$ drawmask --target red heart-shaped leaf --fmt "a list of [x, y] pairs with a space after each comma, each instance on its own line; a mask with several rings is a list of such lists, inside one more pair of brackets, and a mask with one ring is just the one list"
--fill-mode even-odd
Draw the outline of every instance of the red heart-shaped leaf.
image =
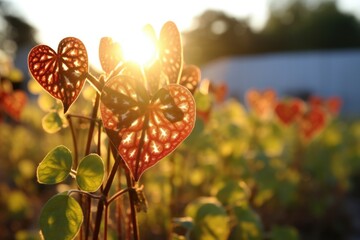
[[201, 74], [200, 70], [197, 66], [193, 65], [185, 65], [182, 70], [182, 71], [179, 83], [184, 86], [185, 86], [193, 95], [201, 79]]
[[182, 70], [183, 66], [183, 55], [181, 37], [180, 33], [175, 23], [169, 21], [164, 24], [161, 30], [159, 40], [159, 50], [160, 60], [162, 65], [162, 69], [168, 77], [168, 83], [179, 83], [180, 74]]
[[122, 60], [123, 59], [122, 52], [120, 45], [111, 38], [109, 37], [104, 37], [100, 39], [99, 51], [99, 55], [100, 63], [102, 68], [107, 74], [111, 73]]
[[100, 109], [104, 127], [111, 141], [116, 147], [119, 153], [126, 163], [133, 175], [135, 180], [138, 181], [144, 171], [172, 152], [192, 131], [195, 121], [195, 102], [191, 93], [183, 86], [176, 84], [171, 84], [161, 88], [156, 92], [154, 96], [150, 96], [142, 83], [128, 76], [123, 75], [115, 77], [108, 81], [105, 85], [102, 92]]
[[249, 106], [253, 111], [259, 118], [264, 120], [268, 119], [272, 116], [274, 105], [275, 105], [277, 96], [275, 91], [271, 89], [266, 89], [262, 91], [259, 91], [255, 89], [251, 89], [246, 92], [246, 99], [249, 105]]
[[2, 92], [0, 98], [0, 109], [13, 119], [17, 121], [19, 120], [23, 109], [25, 106], [27, 102], [27, 96], [24, 92], [20, 90], [16, 90], [16, 91], [9, 93]]
[[218, 83], [210, 82], [208, 87], [209, 89], [208, 91], [212, 93], [214, 95], [216, 103], [220, 103], [224, 102], [228, 93], [228, 87], [227, 83], [223, 82]]
[[319, 108], [312, 108], [306, 113], [302, 116], [300, 123], [300, 128], [301, 134], [304, 138], [308, 140], [311, 139], [325, 127], [326, 121], [326, 115], [324, 111]]
[[37, 80], [43, 88], [47, 91], [54, 97], [62, 101], [65, 113], [71, 105], [77, 98], [84, 84], [88, 70], [88, 58], [86, 49], [83, 43], [78, 38], [68, 37], [61, 41], [58, 46], [58, 52], [56, 53], [53, 49], [46, 45], [39, 45], [34, 47], [30, 52], [28, 58], [28, 66], [31, 73], [35, 80]]
[[292, 99], [290, 100], [278, 102], [276, 106], [275, 107], [275, 113], [279, 119], [280, 121], [286, 125], [288, 125], [294, 122], [302, 113], [304, 109], [304, 104], [302, 100], [298, 99]]
[[342, 103], [342, 99], [340, 97], [334, 96], [329, 98], [328, 98], [326, 103], [328, 112], [333, 116], [334, 116], [338, 115], [341, 109]]

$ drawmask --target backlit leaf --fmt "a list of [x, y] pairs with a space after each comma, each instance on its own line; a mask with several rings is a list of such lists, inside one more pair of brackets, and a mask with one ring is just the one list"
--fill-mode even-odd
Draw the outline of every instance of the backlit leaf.
[[89, 154], [81, 160], [77, 170], [76, 179], [78, 185], [82, 190], [90, 192], [95, 192], [101, 185], [103, 181], [104, 175], [104, 165], [102, 160], [100, 156], [96, 154]]
[[41, 212], [40, 219], [40, 227], [42, 235], [45, 239], [54, 240], [67, 240], [74, 239], [78, 232], [80, 228], [83, 221], [83, 215], [81, 207], [75, 199], [67, 195], [56, 195], [49, 200], [44, 206]]
[[55, 133], [59, 131], [62, 127], [63, 124], [62, 119], [59, 115], [58, 112], [50, 112], [44, 116], [42, 120], [42, 125], [44, 130], [48, 133]]
[[56, 147], [48, 153], [38, 166], [37, 171], [37, 179], [39, 183], [46, 184], [53, 184], [58, 183], [66, 179], [69, 174], [71, 170], [72, 162], [72, 156], [70, 150], [64, 146], [62, 145]]

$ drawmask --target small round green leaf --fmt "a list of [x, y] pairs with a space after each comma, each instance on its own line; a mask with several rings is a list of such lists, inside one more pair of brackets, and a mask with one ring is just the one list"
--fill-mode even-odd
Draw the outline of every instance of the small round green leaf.
[[78, 233], [80, 228], [83, 221], [83, 215], [81, 207], [75, 199], [67, 195], [54, 195], [45, 205], [42, 210], [40, 217], [40, 228], [44, 239], [59, 240], [69, 240], [74, 238]]
[[49, 112], [49, 113], [45, 115], [42, 119], [42, 125], [44, 130], [48, 133], [55, 133], [62, 129], [63, 123], [62, 119], [60, 116], [58, 112]]
[[72, 156], [70, 151], [66, 146], [60, 145], [51, 150], [40, 163], [37, 169], [37, 179], [39, 183], [46, 184], [55, 184], [60, 182], [64, 180], [70, 174], [72, 163]]
[[96, 154], [90, 154], [88, 155], [82, 159], [78, 167], [76, 176], [76, 180], [80, 189], [84, 191], [91, 192], [95, 192], [101, 185], [103, 181], [104, 175], [104, 165], [102, 160], [100, 156]]

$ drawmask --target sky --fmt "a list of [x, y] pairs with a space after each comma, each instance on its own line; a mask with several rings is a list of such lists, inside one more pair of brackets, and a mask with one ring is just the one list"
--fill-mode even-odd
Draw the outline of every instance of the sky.
[[[60, 40], [66, 37], [71, 36], [76, 37], [83, 41], [88, 50], [89, 60], [97, 65], [98, 44], [101, 37], [108, 36], [130, 42], [130, 44], [137, 44], [135, 32], [140, 32], [143, 26], [148, 23], [152, 25], [158, 33], [162, 25], [169, 20], [174, 21], [181, 32], [190, 28], [194, 17], [200, 15], [206, 10], [210, 9], [223, 11], [231, 16], [239, 18], [248, 18], [251, 26], [255, 29], [261, 29], [265, 22], [268, 16], [268, 6], [272, 0], [189, 0], [185, 1], [161, 0], [130, 0], [126, 1], [118, 0], [103, 0], [99, 1], [87, 0], [7, 0], [23, 18], [38, 30], [38, 41], [51, 47], [56, 50]], [[355, 14], [360, 17], [360, 0], [338, 0], [338, 5], [341, 10]]]

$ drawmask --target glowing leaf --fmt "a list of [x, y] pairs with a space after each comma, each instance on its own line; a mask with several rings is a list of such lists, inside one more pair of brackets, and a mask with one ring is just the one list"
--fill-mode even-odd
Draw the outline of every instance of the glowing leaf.
[[64, 106], [64, 113], [66, 113], [71, 104], [76, 100], [84, 84], [88, 70], [88, 58], [86, 49], [83, 43], [78, 39], [71, 37], [69, 37], [62, 40], [59, 44], [57, 54], [53, 49], [46, 45], [39, 45], [34, 47], [30, 52], [28, 58], [28, 66], [33, 78], [39, 82], [42, 87], [54, 97], [61, 100]]
[[37, 178], [39, 183], [46, 184], [53, 184], [58, 183], [66, 179], [66, 177], [70, 174], [72, 163], [72, 156], [70, 150], [64, 146], [60, 145], [51, 150], [40, 163], [37, 169]]
[[104, 165], [102, 160], [100, 156], [96, 154], [89, 154], [81, 160], [77, 170], [76, 179], [77, 182], [79, 187], [83, 190], [89, 192], [95, 192], [101, 185], [103, 181], [104, 173]]
[[42, 125], [44, 130], [49, 133], [55, 133], [62, 129], [63, 124], [62, 119], [61, 117], [60, 117], [58, 112], [50, 112], [44, 116], [42, 120]]
[[80, 229], [81, 225], [83, 221], [83, 215], [81, 207], [75, 199], [67, 195], [55, 195], [45, 204], [41, 212], [40, 217], [40, 222], [39, 222], [42, 235], [43, 235], [44, 239], [59, 240], [70, 240], [75, 238]]
[[162, 69], [168, 77], [168, 83], [179, 83], [180, 74], [181, 74], [183, 66], [183, 55], [181, 37], [180, 33], [175, 23], [170, 21], [165, 23], [161, 30], [159, 40], [159, 50], [160, 60], [162, 65]]
[[115, 69], [118, 64], [122, 61], [122, 53], [120, 45], [116, 42], [113, 41], [112, 38], [108, 37], [104, 37], [100, 39], [99, 54], [100, 63], [102, 67], [103, 70], [108, 74]]
[[193, 95], [195, 91], [201, 78], [201, 74], [200, 70], [197, 66], [193, 65], [185, 65], [182, 71], [179, 83], [185, 87], [186, 87]]
[[129, 76], [118, 76], [108, 81], [104, 86], [101, 98], [102, 102], [100, 107], [102, 120], [107, 133], [111, 141], [116, 147], [119, 153], [125, 161], [137, 182], [143, 172], [173, 151], [191, 132], [194, 126], [195, 120], [195, 102], [191, 94], [185, 87], [175, 84], [171, 84], [162, 88], [152, 96], [149, 95], [141, 81], [137, 81]]

